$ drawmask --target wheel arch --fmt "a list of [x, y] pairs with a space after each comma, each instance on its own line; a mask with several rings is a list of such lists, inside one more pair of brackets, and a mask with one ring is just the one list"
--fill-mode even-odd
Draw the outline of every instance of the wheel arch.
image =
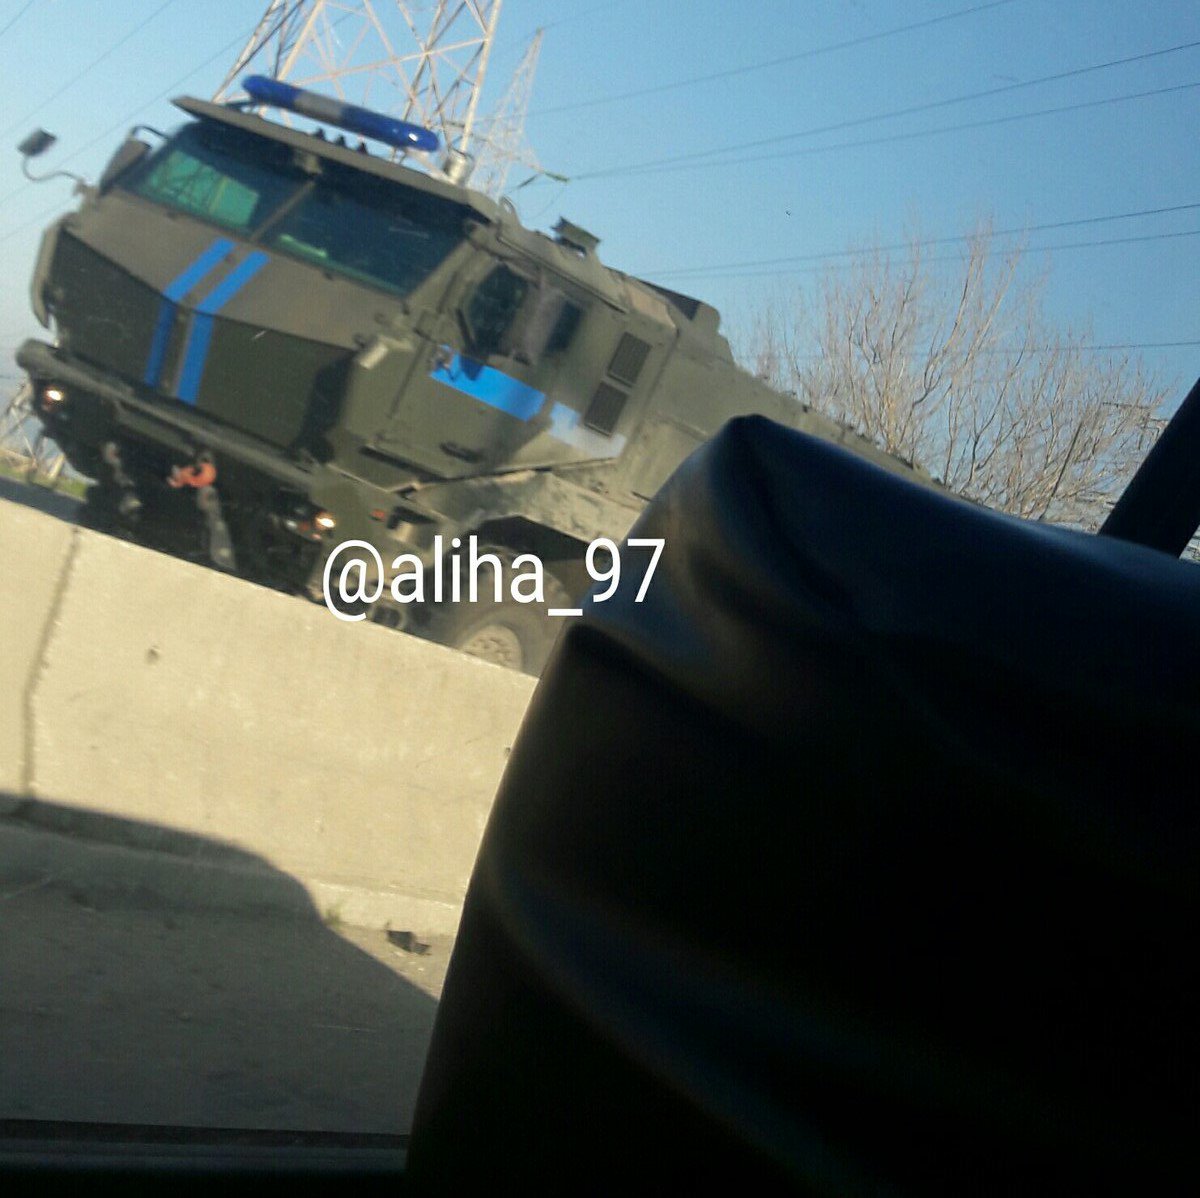
[[555, 576], [572, 595], [573, 599], [578, 599], [591, 583], [584, 566], [588, 543], [557, 529], [519, 516], [505, 516], [484, 521], [474, 532], [480, 546], [487, 544], [499, 545], [518, 553], [533, 553], [540, 559], [546, 571]]

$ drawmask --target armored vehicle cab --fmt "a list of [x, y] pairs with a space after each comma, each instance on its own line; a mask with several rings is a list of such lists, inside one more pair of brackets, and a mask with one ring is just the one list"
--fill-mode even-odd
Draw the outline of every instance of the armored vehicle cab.
[[[39, 417], [78, 471], [95, 480], [85, 509], [91, 522], [264, 582], [319, 598], [327, 556], [349, 538], [375, 545], [385, 563], [406, 552], [432, 566], [454, 540], [472, 536], [501, 558], [533, 552], [547, 567], [545, 603], [423, 601], [374, 605], [375, 618], [536, 673], [558, 628], [545, 609], [577, 600], [590, 584], [582, 562], [592, 539], [623, 536], [645, 503], [686, 455], [734, 415], [755, 412], [846, 445], [891, 469], [912, 469], [736, 368], [713, 307], [602, 265], [594, 236], [563, 220], [551, 236], [523, 228], [510, 205], [321, 129], [311, 134], [267, 119], [248, 108], [184, 98], [175, 102], [190, 120], [154, 145], [135, 129], [80, 206], [45, 232], [32, 283], [32, 307], [55, 341], [26, 341], [17, 356], [33, 383]], [[381, 137], [359, 110], [259, 79], [260, 96]]]

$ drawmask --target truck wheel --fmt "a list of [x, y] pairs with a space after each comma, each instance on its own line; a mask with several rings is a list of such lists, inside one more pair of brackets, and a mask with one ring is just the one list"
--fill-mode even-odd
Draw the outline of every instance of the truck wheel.
[[90, 485], [75, 519], [80, 526], [105, 533], [157, 551], [194, 560], [199, 542], [195, 526], [196, 518], [193, 505], [187, 504], [185, 497], [163, 496], [151, 489], [139, 493], [140, 506], [135, 514], [121, 514], [121, 492], [103, 482]]
[[[492, 601], [445, 603], [432, 610], [425, 631], [429, 638], [486, 661], [535, 676], [540, 675], [563, 622], [561, 618], [547, 615], [547, 608], [571, 606], [571, 597], [561, 582], [546, 570], [544, 577], [545, 604], [521, 604], [507, 597], [500, 603]], [[511, 575], [512, 552], [495, 547], [486, 547], [480, 551], [494, 553], [504, 562], [506, 584]]]
[[101, 483], [92, 483], [85, 492], [84, 497], [76, 513], [76, 523], [84, 528], [113, 535], [122, 535], [123, 529], [117, 510], [117, 494]]

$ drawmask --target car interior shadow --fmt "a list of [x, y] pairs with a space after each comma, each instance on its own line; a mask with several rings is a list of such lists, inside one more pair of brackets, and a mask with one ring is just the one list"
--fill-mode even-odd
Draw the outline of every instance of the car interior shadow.
[[0, 911], [0, 1128], [95, 1124], [379, 1136], [400, 1144], [409, 1127], [437, 1003], [438, 953], [448, 954], [448, 945], [422, 943], [419, 929], [371, 930], [341, 926], [335, 913], [318, 911], [305, 887], [261, 858], [205, 837], [0, 792]]

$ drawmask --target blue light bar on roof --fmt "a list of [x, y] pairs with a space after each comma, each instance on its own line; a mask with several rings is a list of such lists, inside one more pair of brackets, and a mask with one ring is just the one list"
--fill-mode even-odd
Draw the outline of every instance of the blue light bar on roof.
[[250, 99], [258, 103], [289, 110], [318, 121], [324, 122], [397, 148], [433, 152], [439, 148], [439, 140], [436, 134], [425, 128], [262, 76], [249, 76], [242, 83]]

